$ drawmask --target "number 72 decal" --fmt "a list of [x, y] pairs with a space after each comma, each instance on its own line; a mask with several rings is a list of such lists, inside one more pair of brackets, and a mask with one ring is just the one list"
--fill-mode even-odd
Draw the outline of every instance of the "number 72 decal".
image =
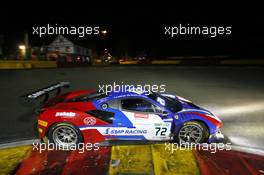
[[165, 134], [167, 130], [167, 128], [165, 127], [155, 127], [156, 132], [156, 136], [166, 136], [166, 134]]

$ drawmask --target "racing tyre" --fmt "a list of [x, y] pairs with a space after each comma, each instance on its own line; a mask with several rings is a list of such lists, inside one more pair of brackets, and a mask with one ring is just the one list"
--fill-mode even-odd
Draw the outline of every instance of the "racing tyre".
[[208, 137], [209, 134], [208, 129], [202, 122], [195, 121], [191, 121], [184, 124], [183, 125], [176, 136], [175, 140], [179, 143], [203, 143], [207, 141]]
[[67, 123], [57, 123], [50, 128], [48, 134], [48, 138], [50, 142], [55, 144], [60, 147], [63, 148], [69, 149], [72, 146], [76, 146], [83, 141], [82, 135], [79, 129], [72, 125]]

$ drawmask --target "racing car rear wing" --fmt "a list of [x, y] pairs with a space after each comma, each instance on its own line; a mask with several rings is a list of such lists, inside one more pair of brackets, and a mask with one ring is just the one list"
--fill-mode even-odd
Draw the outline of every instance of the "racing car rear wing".
[[[46, 102], [49, 98], [49, 93], [53, 91], [57, 90], [56, 95], [59, 95], [61, 91], [62, 88], [68, 88], [70, 86], [70, 82], [59, 82], [43, 88], [37, 90], [29, 93], [25, 95], [20, 96], [20, 100], [25, 106], [25, 103], [29, 103], [29, 102], [34, 100], [40, 97], [45, 95], [44, 102]], [[22, 102], [21, 100], [22, 98]]]

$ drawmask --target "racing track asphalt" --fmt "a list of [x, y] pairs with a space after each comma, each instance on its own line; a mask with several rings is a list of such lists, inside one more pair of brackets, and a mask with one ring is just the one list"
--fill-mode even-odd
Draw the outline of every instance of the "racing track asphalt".
[[72, 85], [69, 90], [97, 88], [99, 84], [113, 84], [113, 82], [128, 84], [158, 84], [156, 85], [166, 84], [166, 92], [174, 92], [181, 96], [190, 100], [210, 110], [221, 118], [224, 123], [223, 132], [233, 144], [238, 145], [255, 148], [264, 149], [264, 78], [263, 76], [264, 68], [258, 67], [209, 67], [161, 66], [115, 66], [113, 67], [99, 67], [77, 68], [44, 69], [28, 70], [4, 70], [0, 71], [0, 80], [1, 84], [0, 89], [1, 98], [0, 103], [0, 143], [25, 139], [32, 139], [36, 138], [36, 133], [35, 126], [36, 118], [33, 108], [27, 108], [20, 105], [17, 100], [18, 96], [39, 88], [61, 81], [70, 81]]

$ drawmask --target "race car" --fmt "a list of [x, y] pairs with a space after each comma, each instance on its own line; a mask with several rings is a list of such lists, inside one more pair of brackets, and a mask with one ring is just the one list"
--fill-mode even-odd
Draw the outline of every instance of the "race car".
[[[69, 92], [59, 95], [62, 88], [69, 87], [70, 82], [60, 82], [25, 95], [22, 97], [31, 101], [45, 95], [45, 101], [38, 113], [38, 130], [40, 138], [65, 147], [80, 143], [98, 143], [106, 141], [121, 140], [169, 141], [175, 141], [185, 143], [210, 143], [223, 139], [220, 129], [223, 125], [220, 119], [215, 115], [209, 111], [192, 103], [192, 102], [174, 94], [157, 93], [150, 91], [139, 90], [134, 88], [124, 91], [118, 90], [114, 90], [109, 93], [106, 93], [94, 90], [80, 90]], [[49, 92], [57, 90], [57, 95], [53, 98], [49, 99]]]

